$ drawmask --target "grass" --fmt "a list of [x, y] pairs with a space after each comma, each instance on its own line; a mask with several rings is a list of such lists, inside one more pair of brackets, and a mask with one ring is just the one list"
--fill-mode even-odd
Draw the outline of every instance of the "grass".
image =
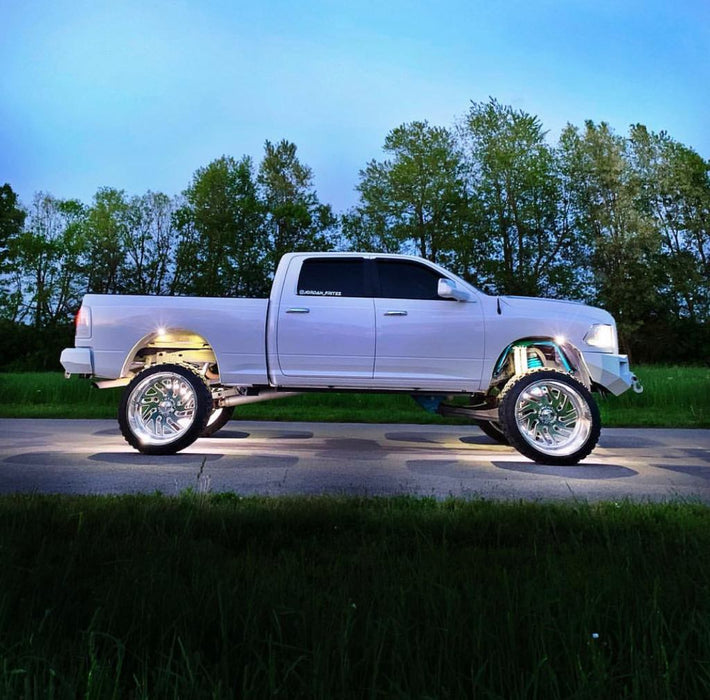
[[153, 496], [100, 497], [8, 496], [0, 498], [0, 696], [7, 698], [381, 698], [682, 698], [710, 697], [710, 509], [698, 504], [518, 504], [430, 499], [258, 498], [188, 493], [176, 498]]
[[[636, 371], [646, 390], [639, 395], [629, 391], [619, 397], [599, 399], [604, 426], [683, 427], [710, 427], [710, 369], [698, 367], [643, 366]], [[115, 418], [121, 389], [101, 390], [92, 389], [89, 382], [75, 377], [67, 381], [58, 373], [25, 373], [21, 374], [0, 374], [0, 417], [93, 418]], [[312, 394], [238, 408], [236, 417], [247, 420], [290, 420], [356, 422], [427, 423], [462, 423], [458, 420], [445, 419], [422, 410], [406, 395], [324, 394]]]

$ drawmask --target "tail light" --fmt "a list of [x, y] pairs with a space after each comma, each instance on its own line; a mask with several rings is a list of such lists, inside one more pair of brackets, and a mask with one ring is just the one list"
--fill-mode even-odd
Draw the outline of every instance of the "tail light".
[[92, 333], [91, 312], [90, 307], [82, 306], [77, 313], [75, 320], [76, 338], [90, 338]]

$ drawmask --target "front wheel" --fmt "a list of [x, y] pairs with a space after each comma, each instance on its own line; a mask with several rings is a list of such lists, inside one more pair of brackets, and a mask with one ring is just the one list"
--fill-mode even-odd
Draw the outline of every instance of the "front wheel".
[[574, 465], [587, 456], [596, 446], [601, 430], [601, 422], [599, 410], [589, 390], [575, 378], [556, 370], [540, 369], [525, 374], [510, 381], [500, 395], [499, 416], [501, 427], [510, 444], [525, 456], [539, 463], [555, 465]]
[[202, 378], [186, 367], [173, 364], [155, 365], [141, 372], [126, 386], [120, 402], [118, 419], [121, 432], [128, 443], [142, 453], [155, 455], [176, 453], [191, 444], [204, 432], [212, 407], [212, 395]]

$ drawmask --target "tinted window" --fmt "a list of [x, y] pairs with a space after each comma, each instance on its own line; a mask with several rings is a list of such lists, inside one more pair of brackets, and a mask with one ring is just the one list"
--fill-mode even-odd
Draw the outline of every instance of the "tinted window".
[[438, 281], [442, 276], [431, 268], [412, 262], [391, 260], [377, 260], [380, 289], [380, 296], [384, 298], [413, 299], [434, 299], [441, 300], [437, 293]]
[[309, 296], [358, 297], [371, 296], [366, 293], [364, 260], [355, 258], [351, 259], [308, 259], [303, 263], [298, 282], [298, 295]]

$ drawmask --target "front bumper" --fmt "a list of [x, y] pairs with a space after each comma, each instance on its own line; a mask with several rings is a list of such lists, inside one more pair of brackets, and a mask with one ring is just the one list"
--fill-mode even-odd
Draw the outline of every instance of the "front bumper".
[[583, 356], [588, 368], [592, 381], [615, 395], [620, 395], [634, 385], [640, 386], [637, 379], [630, 369], [627, 355], [617, 355], [605, 353], [584, 352]]
[[90, 348], [66, 348], [61, 352], [60, 361], [67, 375], [73, 374], [94, 375], [92, 352]]

